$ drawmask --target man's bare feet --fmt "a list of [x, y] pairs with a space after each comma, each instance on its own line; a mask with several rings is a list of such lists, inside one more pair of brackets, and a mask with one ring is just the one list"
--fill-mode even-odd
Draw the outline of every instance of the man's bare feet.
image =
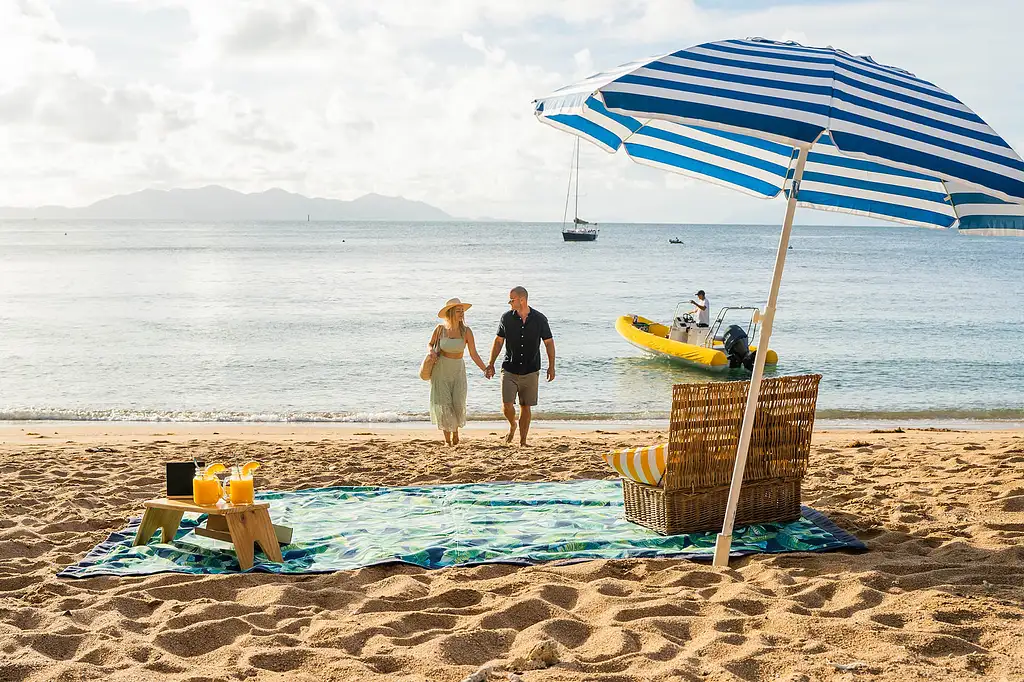
[[512, 444], [513, 441], [516, 434], [517, 425], [513, 423], [510, 427], [509, 431], [505, 438], [506, 444]]

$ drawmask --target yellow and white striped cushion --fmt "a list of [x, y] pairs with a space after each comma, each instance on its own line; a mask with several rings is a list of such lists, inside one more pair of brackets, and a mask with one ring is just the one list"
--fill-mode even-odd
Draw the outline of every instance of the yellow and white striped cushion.
[[616, 471], [622, 476], [643, 484], [658, 485], [663, 477], [665, 469], [668, 443], [657, 445], [624, 449], [602, 454], [602, 458]]

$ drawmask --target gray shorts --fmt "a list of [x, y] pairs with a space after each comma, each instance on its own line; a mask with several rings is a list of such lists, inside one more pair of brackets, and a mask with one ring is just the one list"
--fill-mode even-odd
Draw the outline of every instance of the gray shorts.
[[517, 395], [519, 406], [535, 406], [538, 402], [539, 371], [521, 375], [502, 370], [502, 380], [501, 387], [503, 404], [513, 404]]

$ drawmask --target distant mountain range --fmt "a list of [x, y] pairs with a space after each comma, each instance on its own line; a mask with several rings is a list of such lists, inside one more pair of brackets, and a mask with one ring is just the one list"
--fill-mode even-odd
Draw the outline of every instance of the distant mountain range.
[[351, 201], [307, 197], [276, 188], [258, 193], [247, 194], [219, 186], [214, 185], [196, 189], [145, 190], [130, 194], [113, 196], [84, 207], [45, 206], [36, 208], [0, 208], [0, 218], [35, 218], [58, 219], [93, 218], [99, 219], [182, 220], [214, 221], [219, 220], [305, 220], [308, 215], [311, 220], [384, 220], [407, 221], [447, 221], [455, 219], [442, 210], [422, 202], [370, 193]]

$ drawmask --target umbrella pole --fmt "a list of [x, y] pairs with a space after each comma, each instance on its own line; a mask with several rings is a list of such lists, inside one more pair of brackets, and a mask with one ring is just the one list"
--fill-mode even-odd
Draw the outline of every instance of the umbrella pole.
[[762, 320], [762, 325], [744, 413], [722, 531], [717, 537], [713, 565], [721, 567], [728, 566], [734, 524], [745, 467], [763, 372], [771, 335], [779, 288], [784, 267], [791, 230], [798, 199], [799, 189], [810, 146], [802, 145], [799, 151], [776, 259], [769, 296]]

